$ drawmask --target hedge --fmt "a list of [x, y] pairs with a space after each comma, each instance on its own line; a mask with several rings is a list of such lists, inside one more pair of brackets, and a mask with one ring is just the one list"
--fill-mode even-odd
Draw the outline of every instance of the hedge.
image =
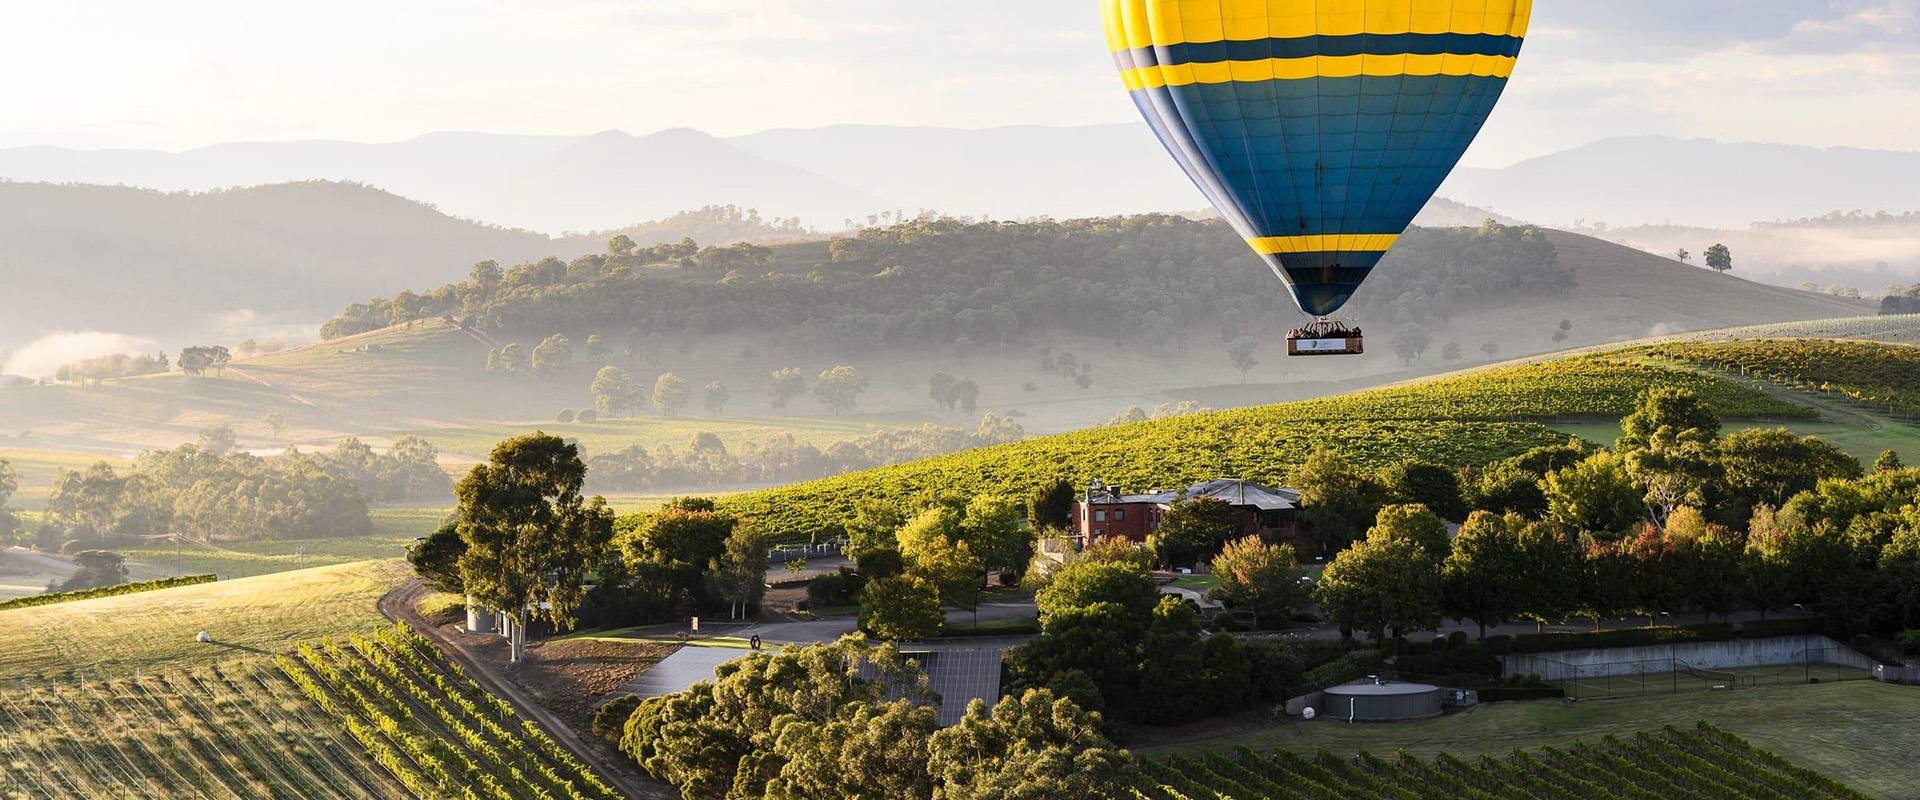
[[[1817, 618], [1782, 619], [1749, 621], [1737, 624], [1727, 623], [1623, 629], [1583, 633], [1522, 634], [1511, 638], [1511, 653], [1540, 653], [1571, 650], [1646, 646], [1686, 642], [1726, 641], [1737, 638], [1754, 639], [1790, 635], [1826, 633], [1823, 621]], [[1490, 651], [1500, 654], [1507, 643], [1503, 642], [1497, 647], [1489, 647]]]
[[1515, 687], [1502, 686], [1498, 687], [1490, 687], [1477, 690], [1478, 700], [1482, 703], [1547, 699], [1564, 697], [1564, 691], [1556, 687]]
[[216, 574], [199, 574], [173, 577], [140, 582], [132, 582], [97, 588], [65, 592], [55, 592], [26, 596], [0, 602], [0, 611], [47, 605], [65, 602], [111, 597], [212, 582], [216, 580]]

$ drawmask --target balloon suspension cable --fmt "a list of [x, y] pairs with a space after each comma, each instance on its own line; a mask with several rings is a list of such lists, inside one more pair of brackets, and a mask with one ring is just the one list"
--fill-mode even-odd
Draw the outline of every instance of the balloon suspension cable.
[[1347, 336], [1361, 336], [1361, 330], [1356, 327], [1351, 327], [1330, 317], [1318, 317], [1303, 326], [1292, 331], [1289, 337], [1299, 339], [1322, 338], [1333, 338]]

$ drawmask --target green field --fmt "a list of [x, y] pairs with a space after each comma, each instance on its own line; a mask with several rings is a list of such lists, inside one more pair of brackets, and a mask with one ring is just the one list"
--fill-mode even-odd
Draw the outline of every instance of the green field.
[[1669, 725], [1690, 726], [1703, 718], [1791, 760], [1887, 800], [1920, 798], [1920, 762], [1913, 759], [1913, 720], [1920, 719], [1920, 689], [1866, 681], [1676, 694], [1587, 702], [1539, 701], [1490, 704], [1436, 719], [1391, 725], [1354, 725], [1324, 720], [1281, 725], [1215, 740], [1147, 749], [1150, 755], [1250, 747], [1256, 750], [1283, 749], [1298, 753], [1371, 751], [1389, 753], [1403, 748], [1422, 758], [1448, 753], [1467, 758], [1547, 745], [1560, 746]]
[[[74, 672], [93, 678], [116, 678], [153, 669], [204, 666], [250, 654], [287, 652], [298, 642], [365, 629], [385, 623], [377, 608], [377, 600], [406, 577], [404, 564], [388, 561], [329, 566], [173, 589], [0, 612], [0, 675], [17, 676]], [[213, 642], [197, 643], [195, 633], [206, 630]]]
[[1198, 757], [1181, 754], [1144, 761], [1138, 795], [1151, 800], [1309, 798], [1432, 800], [1538, 800], [1561, 797], [1606, 798], [1740, 798], [1744, 800], [1856, 800], [1858, 792], [1703, 724], [1692, 730], [1672, 725], [1661, 731], [1606, 737], [1597, 742], [1526, 750], [1468, 761], [1448, 754], [1427, 761], [1404, 752], [1390, 760], [1366, 752], [1350, 757], [1324, 751], [1312, 758], [1284, 750], [1268, 754], [1242, 749], [1231, 758], [1214, 752]]

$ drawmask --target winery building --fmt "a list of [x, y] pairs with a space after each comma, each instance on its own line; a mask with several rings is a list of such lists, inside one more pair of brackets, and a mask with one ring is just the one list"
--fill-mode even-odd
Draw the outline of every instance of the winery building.
[[1074, 503], [1075, 537], [1082, 544], [1102, 537], [1119, 537], [1144, 543], [1178, 500], [1206, 498], [1223, 501], [1242, 513], [1244, 534], [1260, 536], [1270, 542], [1291, 544], [1303, 552], [1311, 550], [1311, 543], [1305, 541], [1300, 522], [1300, 493], [1292, 489], [1268, 487], [1236, 479], [1217, 479], [1173, 491], [1159, 491], [1143, 494], [1126, 494], [1118, 488], [1096, 482]]

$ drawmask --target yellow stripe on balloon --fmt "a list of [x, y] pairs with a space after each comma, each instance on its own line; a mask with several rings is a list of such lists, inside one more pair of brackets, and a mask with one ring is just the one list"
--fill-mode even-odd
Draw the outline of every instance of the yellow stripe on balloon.
[[1524, 37], [1529, 27], [1533, 0], [1283, 0], [1103, 0], [1103, 11], [1109, 27], [1110, 50], [1177, 44], [1365, 34], [1483, 34]]
[[1122, 71], [1122, 77], [1128, 90], [1169, 86], [1325, 78], [1416, 76], [1466, 76], [1510, 78], [1517, 61], [1515, 57], [1501, 56], [1437, 54], [1390, 56], [1373, 55], [1331, 56], [1142, 67]]
[[1400, 237], [1398, 234], [1340, 234], [1281, 237], [1267, 237], [1247, 239], [1248, 244], [1259, 254], [1271, 254], [1338, 252], [1384, 252], [1390, 250]]

